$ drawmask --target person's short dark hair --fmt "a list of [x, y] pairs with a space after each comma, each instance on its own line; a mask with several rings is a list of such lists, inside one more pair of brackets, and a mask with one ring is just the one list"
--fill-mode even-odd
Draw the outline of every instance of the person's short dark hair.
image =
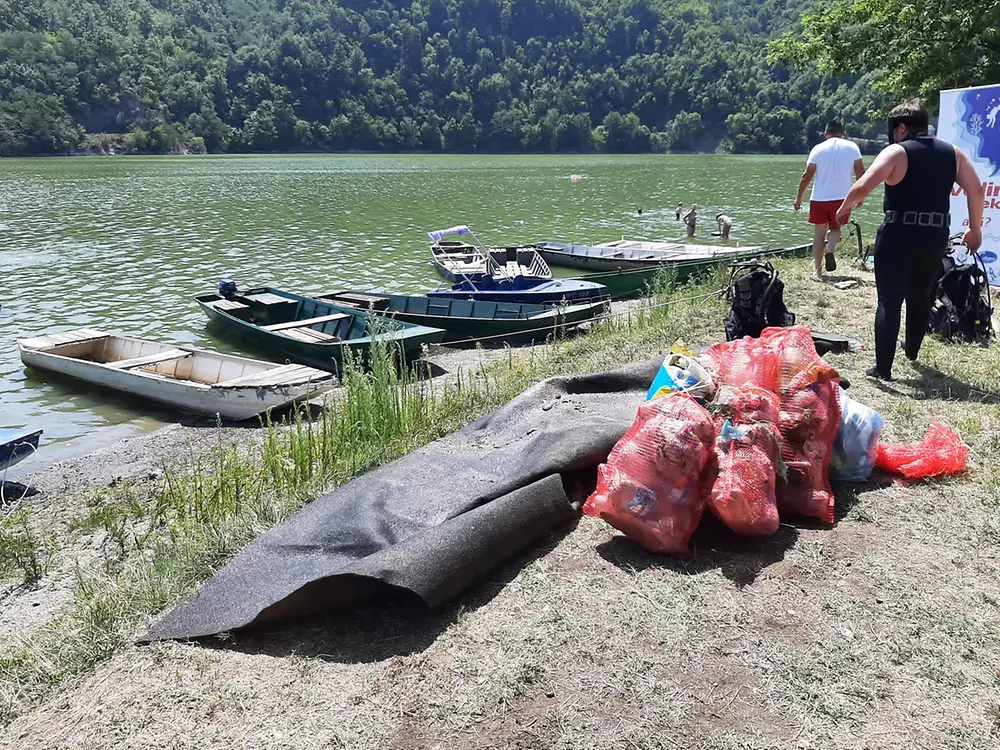
[[837, 120], [830, 120], [825, 127], [825, 134], [833, 136], [842, 136], [844, 133], [844, 128], [841, 122]]
[[919, 99], [913, 99], [903, 103], [891, 110], [888, 116], [890, 121], [907, 125], [912, 130], [921, 133], [927, 131], [929, 124], [929, 115]]
[[717, 221], [724, 215], [720, 213], [721, 214], [717, 214], [715, 218], [716, 218], [716, 222]]

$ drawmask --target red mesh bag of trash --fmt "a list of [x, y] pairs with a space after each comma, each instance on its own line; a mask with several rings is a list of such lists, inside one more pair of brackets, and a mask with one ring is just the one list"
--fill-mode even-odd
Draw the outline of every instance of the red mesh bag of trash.
[[767, 389], [755, 386], [731, 387], [727, 385], [718, 389], [713, 404], [716, 414], [716, 422], [721, 428], [721, 422], [728, 418], [735, 426], [760, 422], [766, 422], [777, 425], [779, 417], [780, 404], [778, 396]]
[[818, 355], [810, 330], [802, 326], [783, 328], [765, 328], [759, 339], [760, 345], [765, 346], [772, 352], [778, 363], [777, 386], [776, 392], [782, 395], [796, 392], [816, 384], [840, 379], [837, 371]]
[[772, 422], [764, 421], [738, 427], [726, 418], [719, 428], [715, 449], [717, 458], [718, 473], [706, 503], [713, 514], [735, 532], [746, 535], [771, 535], [779, 529], [779, 516], [776, 500], [776, 476], [781, 457], [781, 443], [777, 428]]
[[601, 518], [650, 551], [684, 557], [689, 555], [688, 543], [701, 518], [705, 499], [703, 474], [711, 455], [715, 431], [711, 417], [707, 410], [686, 394], [675, 394], [656, 398], [641, 405], [635, 422], [610, 452], [607, 462], [599, 466], [597, 488], [584, 505], [583, 512], [592, 517]]
[[780, 363], [773, 349], [760, 339], [746, 337], [729, 342], [716, 344], [706, 350], [703, 359], [717, 384], [724, 384], [736, 387], [749, 385], [761, 387], [776, 393], [779, 391]]
[[801, 326], [783, 328], [766, 328], [758, 339], [748, 337], [714, 345], [705, 352], [704, 359], [717, 383], [733, 386], [755, 385], [779, 394], [800, 390], [814, 384], [838, 378], [836, 371], [818, 355], [809, 329]]
[[781, 512], [814, 517], [828, 523], [834, 522], [834, 499], [828, 477], [828, 469], [833, 453], [833, 444], [840, 424], [839, 377], [836, 371], [817, 354], [810, 330], [801, 326], [783, 328], [766, 328], [758, 339], [745, 338], [710, 347], [705, 358], [717, 383], [735, 386], [754, 385], [777, 393], [781, 402], [778, 423], [781, 438], [781, 455], [786, 471], [785, 482], [778, 482], [778, 508]]
[[897, 473], [912, 479], [959, 473], [966, 468], [969, 450], [957, 433], [940, 423], [934, 422], [929, 425], [920, 443], [908, 445], [877, 444], [876, 467], [888, 472]]
[[779, 425], [782, 442], [781, 455], [785, 471], [785, 481], [778, 487], [778, 507], [781, 512], [817, 518], [825, 523], [834, 523], [834, 498], [828, 476], [834, 442], [840, 422], [840, 411], [838, 381], [820, 382], [782, 396]]

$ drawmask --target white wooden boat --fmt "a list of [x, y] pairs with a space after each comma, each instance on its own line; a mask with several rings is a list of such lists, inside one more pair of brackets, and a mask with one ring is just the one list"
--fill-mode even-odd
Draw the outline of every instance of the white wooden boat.
[[624, 238], [615, 241], [597, 244], [593, 248], [606, 251], [609, 257], [617, 252], [638, 255], [653, 255], [661, 262], [674, 262], [717, 259], [728, 259], [732, 257], [755, 256], [767, 250], [767, 245], [727, 246], [693, 244], [673, 242], [633, 240]]
[[335, 383], [330, 373], [296, 364], [282, 365], [183, 346], [176, 346], [84, 329], [20, 340], [17, 345], [25, 366], [60, 374], [188, 411], [236, 420], [249, 419], [273, 408], [279, 408], [325, 391]]

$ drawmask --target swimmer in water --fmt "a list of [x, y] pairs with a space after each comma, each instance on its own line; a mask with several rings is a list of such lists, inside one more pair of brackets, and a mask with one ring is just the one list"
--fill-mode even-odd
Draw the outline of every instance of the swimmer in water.
[[729, 238], [733, 223], [731, 218], [724, 214], [717, 214], [716, 220], [718, 231], [712, 234], [715, 236], [720, 236], [724, 240], [728, 240]]

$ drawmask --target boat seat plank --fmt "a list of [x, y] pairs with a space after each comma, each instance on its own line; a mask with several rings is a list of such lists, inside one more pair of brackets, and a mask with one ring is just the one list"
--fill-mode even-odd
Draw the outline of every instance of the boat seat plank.
[[318, 331], [311, 329], [307, 329], [294, 328], [280, 331], [280, 333], [304, 342], [311, 343], [327, 343], [341, 341], [337, 337]]
[[346, 291], [341, 292], [329, 293], [317, 296], [317, 299], [327, 300], [335, 304], [356, 309], [362, 309], [380, 311], [384, 311], [388, 309], [391, 301], [388, 297], [371, 294], [357, 293]]
[[79, 329], [60, 333], [55, 333], [23, 340], [20, 343], [23, 348], [32, 350], [45, 349], [50, 347], [83, 342], [106, 337], [107, 333], [91, 329]]
[[269, 292], [261, 292], [259, 293], [244, 295], [244, 299], [246, 299], [264, 305], [273, 305], [291, 303], [295, 304], [295, 300], [273, 294]]
[[306, 319], [262, 326], [262, 329], [270, 331], [285, 331], [289, 329], [302, 328], [317, 324], [330, 322], [350, 318], [351, 315], [344, 313], [334, 313], [328, 315]]
[[217, 383], [212, 387], [257, 387], [287, 385], [312, 381], [321, 381], [330, 379], [330, 374], [307, 366], [290, 364], [235, 378]]
[[108, 367], [121, 370], [136, 368], [184, 358], [192, 356], [191, 352], [178, 349], [171, 349], [156, 354], [103, 363]]
[[226, 311], [233, 311], [245, 309], [249, 309], [249, 306], [236, 300], [221, 299], [210, 303], [211, 306], [219, 310]]

